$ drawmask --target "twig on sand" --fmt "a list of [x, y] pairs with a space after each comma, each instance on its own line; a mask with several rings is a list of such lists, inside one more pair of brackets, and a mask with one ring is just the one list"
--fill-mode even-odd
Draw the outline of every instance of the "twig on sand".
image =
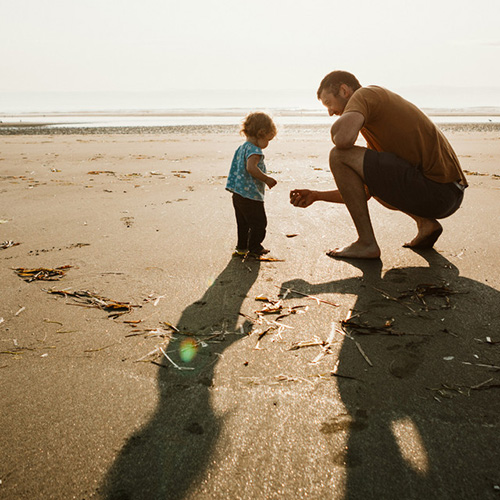
[[[301, 292], [290, 288], [287, 288], [286, 292], [287, 294], [291, 292], [305, 297], [309, 299], [314, 300], [319, 304], [319, 303], [323, 303], [336, 307], [340, 305], [335, 303], [327, 301], [318, 297]], [[276, 288], [282, 288], [276, 285], [275, 285]]]
[[133, 307], [142, 307], [137, 305], [133, 305], [127, 302], [119, 302], [100, 296], [95, 293], [84, 290], [72, 292], [64, 290], [45, 290], [51, 294], [62, 295], [66, 297], [71, 297], [76, 303], [71, 305], [93, 308], [98, 308], [110, 313], [109, 317], [114, 319], [115, 318], [131, 311]]
[[360, 342], [355, 341], [355, 344], [358, 350], [361, 354], [365, 360], [369, 365], [369, 366], [373, 367], [373, 365], [372, 363], [364, 351], [359, 343]]
[[316, 337], [312, 339], [307, 341], [301, 341], [293, 342], [291, 346], [288, 350], [297, 350], [303, 348], [315, 346], [323, 346], [327, 343], [326, 342]]
[[343, 329], [336, 329], [337, 332], [353, 341], [355, 344], [358, 350], [362, 356], [369, 365], [369, 366], [373, 367], [372, 363], [364, 351], [359, 343], [349, 333], [342, 328]]
[[106, 349], [116, 344], [116, 343], [99, 348], [95, 349], [89, 349], [83, 351], [86, 353], [98, 352]]
[[182, 367], [176, 364], [167, 354], [161, 346], [159, 346], [159, 349], [168, 361], [177, 369], [181, 371], [186, 370], [194, 370], [194, 367]]
[[270, 331], [276, 327], [273, 326], [271, 326], [259, 334], [256, 345], [255, 344], [254, 350], [258, 350], [262, 349], [260, 346], [260, 342], [263, 337]]
[[54, 269], [50, 268], [15, 268], [14, 270], [18, 276], [24, 279], [25, 281], [30, 282], [37, 280], [50, 281], [60, 280], [66, 273], [68, 269], [74, 267], [69, 265], [65, 265]]
[[417, 311], [416, 311], [401, 300], [392, 296], [383, 290], [373, 287], [373, 289], [377, 291], [383, 295], [386, 299], [394, 301], [405, 307], [410, 310], [413, 314], [417, 314]]
[[9, 240], [1, 243], [0, 244], [0, 249], [6, 249], [15, 246], [20, 245], [20, 243], [12, 241], [13, 240]]
[[462, 363], [466, 365], [476, 366], [486, 368], [497, 370], [500, 370], [500, 366], [487, 364], [481, 363], [475, 363], [467, 362], [463, 361]]
[[314, 364], [315, 364], [319, 362], [324, 356], [330, 353], [331, 353], [331, 348], [334, 342], [335, 332], [336, 331], [335, 327], [335, 323], [332, 322], [331, 329], [330, 333], [322, 348], [321, 352], [309, 363]]

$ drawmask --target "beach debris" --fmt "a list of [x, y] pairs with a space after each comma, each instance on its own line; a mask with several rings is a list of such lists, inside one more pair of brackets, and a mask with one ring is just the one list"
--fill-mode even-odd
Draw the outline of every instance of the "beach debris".
[[322, 340], [317, 337], [314, 337], [310, 340], [293, 342], [291, 346], [288, 350], [292, 351], [293, 350], [297, 350], [303, 348], [317, 346], [324, 346], [326, 345], [326, 341]]
[[254, 300], [259, 301], [270, 302], [274, 299], [269, 299], [267, 296], [263, 295], [257, 295]]
[[288, 238], [293, 238], [299, 235], [296, 233], [291, 233], [289, 234], [284, 235]]
[[124, 314], [131, 312], [133, 307], [142, 307], [138, 305], [133, 305], [128, 302], [120, 302], [109, 299], [92, 292], [84, 290], [71, 292], [66, 290], [46, 290], [49, 294], [61, 295], [65, 297], [69, 297], [73, 299], [75, 303], [70, 304], [85, 307], [94, 308], [98, 308], [109, 313], [107, 317], [114, 319]]
[[166, 321], [164, 321], [161, 323], [171, 329], [177, 333], [181, 333], [179, 329], [177, 327], [170, 323]]
[[446, 333], [456, 338], [458, 338], [458, 335], [451, 331], [446, 328], [445, 328], [441, 330], [444, 333]]
[[124, 320], [123, 323], [128, 324], [132, 326], [135, 326], [143, 321], [142, 319], [140, 320]]
[[54, 251], [61, 251], [64, 249], [72, 250], [72, 249], [85, 247], [86, 246], [90, 246], [90, 244], [88, 243], [75, 243], [62, 247], [53, 247], [46, 249], [41, 249], [31, 250], [27, 253], [31, 256], [37, 256], [41, 253], [46, 253]]
[[44, 318], [43, 321], [45, 323], [56, 324], [62, 326], [63, 326], [63, 323], [58, 321], [54, 321], [47, 318]]
[[0, 354], [9, 355], [13, 356], [17, 358], [21, 355], [26, 351], [32, 351], [36, 350], [34, 348], [26, 347], [22, 347], [17, 345], [17, 341], [15, 341], [15, 343], [14, 347], [10, 350], [0, 351]]
[[[140, 358], [134, 361], [135, 362], [154, 362], [147, 358], [151, 358], [152, 356], [156, 356], [161, 355], [160, 348], [160, 346], [156, 346], [155, 348]], [[163, 344], [165, 347], [168, 346], [169, 340], [166, 340]]]
[[464, 173], [468, 175], [475, 176], [488, 176], [488, 174], [487, 173], [483, 173], [475, 171], [463, 170]]
[[487, 336], [486, 335], [485, 340], [477, 338], [473, 339], [475, 340], [479, 343], [484, 343], [492, 345], [500, 344], [500, 340], [491, 340], [493, 339], [489, 336]]
[[259, 255], [255, 256], [250, 254], [251, 253], [247, 253], [243, 258], [242, 261], [250, 260], [250, 259], [262, 262], [285, 262], [285, 260], [283, 259], [279, 259], [274, 257], [268, 256]]
[[307, 311], [307, 306], [302, 305], [292, 306], [285, 307], [282, 299], [276, 300], [272, 299], [262, 296], [257, 296], [254, 300], [266, 302], [263, 308], [254, 312], [259, 316], [263, 315], [274, 314], [281, 314], [280, 318], [286, 317], [286, 316], [303, 312], [302, 309], [306, 309]]
[[[341, 322], [341, 329], [336, 329], [336, 333], [337, 332], [346, 337], [354, 342], [356, 347], [369, 366], [373, 367], [373, 365], [371, 361], [368, 357], [358, 341], [356, 341], [354, 337], [347, 331], [344, 328], [343, 323], [348, 322], [351, 317], [352, 311], [349, 311], [345, 321]], [[332, 327], [333, 329], [333, 325], [332, 323]]]
[[22, 307], [13, 315], [17, 317], [20, 314], [27, 308], [24, 307]]
[[31, 282], [37, 280], [49, 281], [53, 281], [60, 280], [66, 274], [67, 270], [74, 266], [69, 265], [65, 265], [54, 269], [48, 268], [15, 268], [14, 271], [22, 278], [27, 282]]
[[306, 382], [309, 384], [314, 385], [313, 382], [302, 377], [294, 377], [284, 374], [280, 374], [272, 377], [240, 377], [241, 380], [245, 380], [247, 385], [253, 385], [257, 386], [262, 385], [277, 385], [281, 383], [288, 382]]
[[340, 362], [340, 358], [339, 360], [338, 358], [333, 368], [330, 373], [331, 376], [353, 380], [360, 381], [356, 377], [350, 376], [343, 374], [339, 374], [338, 371], [339, 366]]
[[440, 396], [444, 398], [450, 399], [458, 395], [470, 396], [472, 390], [481, 390], [498, 389], [500, 388], [500, 384], [496, 383], [490, 383], [495, 379], [490, 378], [475, 385], [470, 386], [462, 385], [450, 385], [442, 383], [440, 387], [434, 388], [428, 388], [428, 390], [435, 392]]
[[180, 366], [173, 361], [168, 355], [164, 349], [160, 346], [158, 346], [159, 349], [164, 356], [177, 370], [182, 371], [188, 370], [193, 370], [196, 368], [192, 367], [188, 367]]
[[270, 326], [270, 327], [259, 333], [256, 345], [255, 344], [254, 350], [258, 350], [262, 349], [260, 346], [260, 342], [262, 339], [267, 333], [275, 328], [274, 326]]
[[173, 337], [171, 332], [162, 328], [156, 328], [154, 329], [149, 329], [133, 330], [132, 333], [125, 335], [125, 338], [144, 335], [144, 338], [155, 338], [172, 339]]
[[161, 299], [166, 297], [166, 295], [160, 295], [156, 296], [156, 295], [152, 293], [151, 295], [150, 293], [146, 299], [144, 299], [144, 302], [153, 302], [153, 306], [156, 307], [159, 303]]
[[122, 217], [120, 220], [125, 224], [127, 228], [130, 228], [134, 222], [134, 217]]
[[6, 249], [15, 246], [20, 245], [20, 243], [12, 241], [13, 240], [8, 240], [1, 243], [0, 244], [0, 249]]
[[[408, 333], [404, 333], [393, 329], [394, 318], [387, 319], [383, 325], [377, 326], [370, 325], [366, 322], [353, 321], [355, 318], [359, 317], [361, 313], [351, 316], [349, 311], [348, 317], [340, 322], [343, 330], [351, 334], [368, 335], [372, 334], [391, 335], [398, 336], [405, 335], [409, 335]], [[423, 333], [419, 334], [410, 334], [413, 335], [429, 336], [432, 334], [426, 334]]]
[[[285, 297], [286, 296], [291, 293], [294, 293], [305, 297], [312, 300], [316, 301], [318, 305], [321, 303], [327, 304], [338, 308], [339, 304], [333, 303], [312, 295], [298, 291], [294, 289], [287, 288], [285, 293]], [[276, 285], [274, 285], [278, 288], [282, 288]]]
[[331, 330], [329, 335], [327, 339], [322, 346], [322, 351], [309, 363], [315, 364], [322, 360], [327, 354], [332, 354], [331, 348], [336, 341], [335, 340], [336, 327], [333, 321], [331, 325]]
[[492, 369], [497, 371], [500, 370], [500, 366], [490, 364], [478, 363], [474, 363], [463, 361], [462, 360], [462, 364], [472, 366], [476, 366], [484, 368]]
[[355, 344], [358, 350], [370, 367], [373, 367], [373, 364], [368, 357], [362, 348], [359, 342], [355, 341]]
[[382, 294], [384, 298], [394, 301], [402, 305], [408, 309], [414, 314], [417, 314], [417, 311], [416, 311], [411, 307], [407, 304], [401, 300], [392, 296], [383, 290], [382, 290], [375, 287], [372, 288]]
[[107, 345], [100, 348], [92, 349], [87, 349], [83, 351], [86, 353], [99, 352], [103, 350], [107, 349], [112, 346], [116, 344], [117, 343], [112, 343], [114, 344]]
[[439, 297], [443, 297], [445, 300], [445, 304], [440, 307], [443, 309], [448, 309], [452, 307], [449, 299], [449, 295], [462, 293], [450, 289], [446, 284], [442, 285], [430, 284], [425, 283], [418, 285], [413, 289], [403, 292], [399, 297], [400, 299], [408, 297], [419, 302], [424, 306], [427, 311], [429, 307], [425, 299], [430, 296]]

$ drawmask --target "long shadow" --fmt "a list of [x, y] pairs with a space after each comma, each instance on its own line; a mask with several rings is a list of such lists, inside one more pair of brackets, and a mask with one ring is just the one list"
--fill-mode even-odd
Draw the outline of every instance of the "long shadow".
[[[186, 338], [179, 334], [170, 344], [166, 352], [172, 362], [164, 359], [158, 373], [159, 402], [156, 411], [148, 423], [128, 440], [108, 474], [103, 487], [105, 498], [112, 500], [153, 499], [183, 499], [193, 483], [206, 467], [213, 447], [219, 437], [220, 423], [214, 415], [209, 398], [215, 366], [220, 354], [232, 343], [241, 337], [230, 333], [222, 341], [198, 347], [198, 353], [192, 361], [180, 355], [180, 343]], [[212, 330], [234, 332], [242, 303], [257, 278], [260, 267], [260, 261], [243, 262], [234, 257], [201, 298], [185, 309], [176, 327], [181, 332], [201, 333]]]
[[[323, 424], [321, 432], [326, 436], [347, 430], [349, 434], [346, 451], [333, 460], [347, 469], [346, 499], [495, 498], [493, 487], [500, 479], [498, 416], [500, 405], [496, 390], [482, 391], [470, 388], [490, 378], [490, 383], [500, 383], [498, 374], [473, 365], [480, 361], [493, 363], [497, 347], [477, 342], [476, 338], [497, 337], [500, 330], [500, 293], [491, 287], [459, 275], [458, 269], [434, 250], [418, 252], [427, 262], [428, 266], [391, 269], [383, 274], [381, 261], [350, 261], [362, 271], [363, 276], [313, 285], [298, 278], [282, 284], [282, 291], [290, 288], [316, 295], [327, 293], [349, 293], [357, 296], [354, 312], [356, 321], [380, 327], [388, 320], [401, 335], [353, 335], [353, 339], [345, 338], [339, 355], [338, 380], [339, 392], [348, 414], [334, 416]], [[414, 290], [418, 284], [445, 285], [456, 294], [398, 299], [405, 290]], [[369, 366], [353, 340], [357, 341], [373, 366]]]

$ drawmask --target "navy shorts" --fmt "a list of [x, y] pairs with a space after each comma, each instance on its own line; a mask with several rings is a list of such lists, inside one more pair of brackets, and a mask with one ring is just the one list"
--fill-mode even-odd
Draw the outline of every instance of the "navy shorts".
[[414, 166], [394, 154], [366, 149], [363, 166], [365, 181], [371, 195], [379, 199], [393, 207], [405, 213], [426, 218], [440, 219], [450, 216], [460, 207], [464, 194], [463, 189], [454, 182], [450, 183], [439, 183], [426, 178], [419, 167]]

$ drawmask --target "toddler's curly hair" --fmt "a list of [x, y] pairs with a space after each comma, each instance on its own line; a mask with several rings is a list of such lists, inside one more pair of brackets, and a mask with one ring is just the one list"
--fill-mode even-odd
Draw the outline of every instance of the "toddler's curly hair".
[[266, 114], [262, 112], [254, 112], [249, 114], [248, 114], [243, 122], [240, 133], [245, 134], [245, 136], [259, 138], [264, 137], [271, 133], [276, 135], [277, 131], [276, 127], [271, 117]]

